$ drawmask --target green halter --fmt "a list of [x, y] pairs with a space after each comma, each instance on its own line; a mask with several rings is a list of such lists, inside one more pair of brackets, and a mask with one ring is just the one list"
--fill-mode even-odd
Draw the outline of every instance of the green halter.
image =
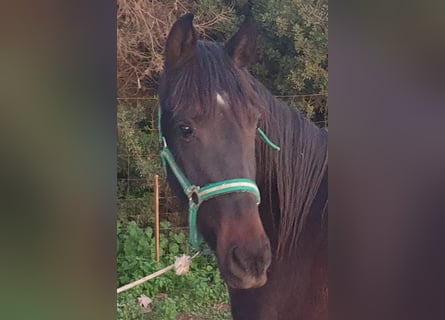
[[[184, 193], [189, 200], [189, 219], [190, 237], [189, 242], [192, 248], [196, 250], [199, 246], [201, 242], [201, 236], [197, 229], [197, 213], [200, 205], [205, 201], [224, 194], [239, 192], [249, 192], [254, 194], [257, 200], [257, 206], [261, 200], [259, 190], [255, 182], [249, 179], [232, 179], [206, 185], [201, 187], [192, 184], [183, 173], [174, 159], [173, 155], [169, 149], [161, 129], [161, 108], [159, 105], [158, 114], [158, 126], [161, 149], [160, 155], [165, 172], [168, 164], [180, 185]], [[279, 152], [280, 148], [271, 142], [260, 128], [258, 131], [265, 142]]]

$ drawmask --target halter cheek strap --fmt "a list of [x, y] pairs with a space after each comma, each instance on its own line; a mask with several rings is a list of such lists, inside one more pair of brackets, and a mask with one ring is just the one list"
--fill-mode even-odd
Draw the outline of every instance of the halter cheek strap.
[[[258, 187], [254, 181], [249, 179], [236, 179], [226, 180], [202, 186], [196, 186], [189, 181], [177, 164], [172, 153], [169, 149], [161, 129], [161, 109], [159, 105], [158, 114], [158, 126], [161, 149], [160, 155], [165, 173], [168, 166], [175, 176], [185, 194], [189, 200], [189, 219], [190, 237], [189, 242], [192, 248], [196, 250], [199, 246], [201, 242], [201, 236], [197, 229], [197, 215], [200, 205], [205, 201], [221, 195], [240, 192], [248, 192], [252, 194], [257, 198], [257, 205], [261, 202], [260, 193]], [[266, 143], [270, 145], [274, 149], [279, 151], [279, 147], [272, 143], [262, 131], [258, 129], [261, 136], [267, 139]]]
[[190, 236], [189, 242], [192, 248], [196, 250], [201, 242], [201, 236], [197, 229], [197, 213], [200, 206], [203, 202], [212, 198], [225, 194], [239, 192], [249, 192], [254, 194], [257, 200], [258, 205], [260, 202], [260, 192], [255, 182], [248, 179], [238, 179], [226, 180], [219, 182], [206, 185], [202, 187], [194, 185], [187, 179], [176, 163], [168, 147], [164, 147], [161, 151], [160, 155], [164, 165], [164, 169], [166, 169], [166, 165], [168, 165], [177, 179], [184, 193], [189, 200], [189, 214], [188, 219], [190, 231], [189, 230]]
[[264, 132], [262, 129], [258, 128], [257, 127], [257, 131], [264, 142], [268, 145], [273, 149], [280, 152], [281, 148], [272, 142]]

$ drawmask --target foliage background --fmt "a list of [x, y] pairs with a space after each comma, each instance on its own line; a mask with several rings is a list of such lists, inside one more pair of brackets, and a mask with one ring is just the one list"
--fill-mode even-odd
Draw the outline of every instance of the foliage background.
[[[328, 17], [327, 0], [258, 0], [254, 1], [208, 0], [118, 0], [117, 58], [118, 104], [118, 192], [117, 196], [118, 208], [118, 273], [117, 286], [121, 286], [158, 270], [174, 261], [174, 256], [187, 252], [187, 226], [185, 214], [181, 214], [165, 183], [158, 156], [157, 113], [157, 83], [163, 68], [163, 48], [166, 37], [172, 25], [178, 17], [188, 12], [195, 12], [194, 24], [202, 39], [224, 42], [236, 31], [243, 18], [243, 14], [251, 10], [258, 25], [257, 62], [249, 69], [271, 92], [302, 112], [322, 126], [327, 124], [327, 70], [327, 29]], [[227, 310], [227, 292], [220, 278], [212, 256], [206, 255], [194, 261], [191, 274], [182, 278], [170, 273], [118, 296], [118, 319], [224, 319], [229, 317]], [[162, 260], [160, 264], [154, 262], [153, 241], [154, 211], [153, 181], [155, 173], [161, 175], [161, 196], [160, 207], [162, 224], [161, 233]], [[154, 300], [152, 313], [144, 314], [134, 301], [142, 292]]]

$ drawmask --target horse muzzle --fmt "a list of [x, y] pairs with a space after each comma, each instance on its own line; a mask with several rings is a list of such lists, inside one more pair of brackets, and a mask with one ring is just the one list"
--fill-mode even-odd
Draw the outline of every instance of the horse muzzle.
[[217, 250], [218, 261], [222, 276], [229, 287], [236, 289], [247, 289], [261, 287], [267, 282], [267, 271], [271, 263], [271, 251], [269, 241], [265, 235], [256, 240], [250, 239], [246, 242], [239, 241], [237, 244], [230, 247], [226, 250], [223, 256], [221, 250]]
[[227, 279], [227, 283], [231, 288], [244, 289], [255, 288], [263, 286], [267, 280], [267, 270], [271, 262], [271, 254], [269, 240], [265, 240], [263, 245], [254, 251], [241, 247], [234, 247], [229, 251], [227, 261], [227, 268], [230, 275]]

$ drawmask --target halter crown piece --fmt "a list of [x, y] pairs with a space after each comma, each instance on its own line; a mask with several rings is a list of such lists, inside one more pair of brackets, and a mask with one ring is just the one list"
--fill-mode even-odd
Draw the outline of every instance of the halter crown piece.
[[[185, 194], [189, 200], [189, 214], [188, 219], [190, 231], [189, 232], [190, 236], [189, 241], [191, 247], [195, 250], [197, 250], [202, 240], [201, 236], [197, 229], [197, 215], [200, 205], [205, 201], [218, 196], [230, 193], [243, 192], [249, 192], [255, 195], [258, 205], [261, 201], [259, 189], [255, 182], [249, 179], [234, 179], [213, 183], [203, 186], [193, 185], [187, 178], [177, 164], [172, 153], [169, 149], [162, 133], [161, 122], [161, 107], [159, 104], [158, 113], [158, 124], [159, 136], [161, 147], [160, 155], [164, 171], [167, 172], [167, 164], [175, 176]], [[279, 151], [279, 147], [272, 143], [261, 129], [257, 129], [262, 139], [275, 150]]]

